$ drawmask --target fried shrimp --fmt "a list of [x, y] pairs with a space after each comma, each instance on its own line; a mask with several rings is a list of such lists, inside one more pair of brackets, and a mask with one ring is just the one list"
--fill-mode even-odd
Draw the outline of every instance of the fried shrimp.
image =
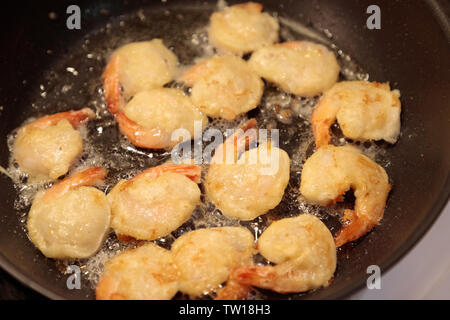
[[53, 180], [67, 173], [71, 164], [82, 153], [82, 140], [80, 132], [75, 129], [86, 121], [95, 117], [94, 113], [90, 108], [85, 108], [80, 110], [64, 112], [42, 117], [26, 125], [19, 129], [13, 145], [13, 156], [22, 171], [29, 175], [29, 182]]
[[290, 160], [288, 155], [285, 151], [273, 146], [267, 142], [245, 152], [246, 144], [256, 141], [256, 121], [250, 120], [243, 127], [230, 137], [220, 146], [216, 150], [207, 175], [205, 185], [206, 195], [222, 212], [226, 217], [243, 220], [252, 220], [277, 206], [281, 201], [289, 180], [290, 170]]
[[341, 246], [348, 242], [356, 240], [368, 232], [379, 223], [383, 216], [388, 195], [391, 188], [385, 170], [373, 161], [364, 155], [357, 149], [351, 146], [337, 147], [330, 145], [326, 145], [317, 150], [304, 164], [301, 179], [300, 192], [307, 200], [320, 205], [330, 205], [340, 200], [349, 189], [353, 189], [355, 197], [355, 210], [346, 210], [344, 216], [345, 223], [335, 237], [336, 245]]
[[336, 120], [339, 124], [345, 137], [355, 140], [384, 140], [390, 143], [396, 143], [400, 132], [400, 122], [401, 104], [399, 98], [401, 93], [397, 90], [390, 91], [389, 83], [382, 83], [358, 81], [347, 81], [337, 83], [322, 96], [315, 109], [311, 121], [314, 133], [317, 149], [329, 143], [330, 139], [330, 128]]
[[111, 191], [108, 195], [108, 199], [111, 205], [112, 215], [111, 225], [119, 238], [131, 237], [140, 240], [153, 240], [166, 235], [175, 230], [188, 220], [195, 208], [200, 202], [200, 190], [196, 183], [200, 183], [201, 169], [198, 165], [181, 165], [167, 164], [148, 169], [129, 180], [121, 180]]
[[163, 45], [162, 41], [157, 38], [151, 41], [131, 43], [120, 48], [114, 53], [103, 74], [103, 83], [107, 108], [115, 117], [121, 131], [133, 144], [139, 147], [153, 149], [165, 149], [173, 147], [182, 140], [172, 140], [172, 134], [177, 129], [187, 129], [192, 136], [194, 129], [194, 121], [200, 121], [203, 128], [207, 123], [207, 118], [192, 104], [191, 99], [180, 90], [161, 87], [173, 79], [175, 74], [178, 61], [175, 55]]
[[119, 110], [125, 101], [141, 91], [158, 88], [169, 82], [173, 79], [177, 69], [178, 60], [174, 53], [165, 47], [163, 43], [160, 39], [153, 39], [152, 41], [134, 42], [121, 47], [114, 52], [103, 73], [103, 85], [106, 103], [109, 111], [114, 114]]
[[179, 289], [190, 296], [195, 297], [216, 290], [223, 283], [227, 280], [232, 269], [241, 266], [251, 264], [253, 255], [255, 253], [254, 244], [254, 239], [250, 231], [243, 227], [222, 227], [220, 228], [200, 229], [186, 233], [177, 239], [173, 244], [171, 250], [174, 256], [175, 264], [180, 272], [179, 283]]
[[172, 147], [183, 140], [178, 139], [172, 139], [172, 134], [178, 129], [185, 129], [190, 133], [190, 137], [194, 135], [194, 125], [196, 121], [200, 123], [202, 128], [206, 127], [208, 122], [207, 117], [200, 112], [192, 103], [190, 98], [184, 94], [181, 90], [166, 88], [160, 88], [139, 92], [127, 103], [122, 112], [119, 111], [116, 115], [116, 120], [118, 123], [121, 131], [134, 145], [145, 148], [158, 149], [163, 149]]
[[285, 91], [299, 96], [312, 97], [320, 94], [334, 85], [338, 79], [340, 68], [334, 54], [322, 45], [306, 41], [295, 41], [293, 42], [287, 42], [265, 47], [254, 52], [249, 61], [249, 66], [260, 76], [268, 81], [273, 83]]
[[169, 300], [178, 292], [178, 272], [171, 252], [152, 243], [148, 243], [138, 248], [124, 251], [106, 263], [104, 272], [97, 285], [96, 292], [96, 300]]
[[240, 55], [248, 53], [274, 43], [278, 41], [278, 36], [279, 26], [277, 20], [267, 13], [262, 13], [263, 6], [258, 3], [250, 2], [227, 7], [222, 11], [213, 13], [210, 19], [209, 39], [213, 46], [232, 53]]
[[192, 87], [191, 98], [194, 104], [205, 114], [212, 117], [218, 117], [230, 120], [241, 114], [253, 109], [257, 107], [262, 96], [264, 84], [260, 77], [252, 71], [244, 60], [235, 56], [216, 56], [207, 60], [200, 62], [184, 73], [183, 80], [186, 84]]
[[303, 214], [294, 218], [288, 218], [273, 222], [263, 233], [258, 240], [257, 246], [259, 253], [271, 262], [275, 263], [275, 266], [261, 265], [240, 267], [233, 270], [231, 279], [242, 284], [254, 286], [275, 291], [281, 293], [292, 293], [303, 292], [328, 285], [330, 280], [333, 276], [336, 268], [336, 247], [332, 235], [326, 226], [315, 215]]
[[57, 183], [50, 188], [38, 194], [34, 200], [28, 216], [27, 225], [29, 238], [46, 257], [58, 259], [71, 258], [87, 258], [96, 253], [103, 243], [109, 229], [110, 217], [110, 207], [104, 193], [97, 189], [89, 186], [97, 184], [105, 179], [107, 171], [100, 167], [94, 167], [75, 174]]

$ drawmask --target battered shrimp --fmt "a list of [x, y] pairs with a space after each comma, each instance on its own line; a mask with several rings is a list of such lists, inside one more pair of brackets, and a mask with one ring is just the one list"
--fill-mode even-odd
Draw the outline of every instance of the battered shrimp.
[[210, 19], [209, 39], [213, 46], [232, 53], [242, 55], [272, 44], [278, 41], [278, 36], [279, 26], [277, 20], [266, 13], [262, 13], [263, 6], [258, 3], [250, 2], [227, 7], [222, 11], [213, 13]]
[[312, 123], [317, 149], [329, 143], [330, 139], [330, 128], [337, 119], [344, 135], [349, 138], [355, 140], [384, 140], [390, 143], [396, 143], [400, 132], [400, 122], [401, 104], [399, 98], [401, 93], [397, 90], [390, 91], [389, 83], [382, 84], [375, 82], [353, 81], [339, 82], [326, 92], [317, 104], [312, 117]]
[[152, 243], [148, 243], [138, 248], [122, 252], [106, 263], [104, 272], [97, 285], [96, 292], [96, 300], [169, 300], [178, 292], [178, 272], [173, 259], [171, 252]]
[[186, 233], [177, 239], [173, 244], [171, 250], [174, 256], [175, 264], [180, 272], [179, 281], [179, 288], [182, 292], [194, 297], [210, 292], [216, 289], [227, 280], [233, 268], [245, 265], [251, 264], [253, 255], [255, 253], [254, 244], [254, 239], [250, 231], [243, 227], [222, 227], [220, 228], [200, 229]]
[[[103, 74], [103, 83], [108, 110], [114, 115], [122, 133], [135, 145], [139, 147], [153, 149], [163, 149], [170, 148], [181, 141], [171, 139], [172, 133], [177, 129], [187, 129], [192, 135], [195, 120], [201, 122], [203, 128], [207, 123], [207, 119], [192, 103], [190, 99], [182, 91], [174, 89], [160, 88], [174, 78], [178, 61], [175, 55], [163, 45], [162, 40], [156, 39], [151, 41], [131, 43], [120, 48], [114, 53]], [[131, 101], [127, 102], [132, 97]]]
[[187, 221], [196, 207], [200, 202], [200, 190], [196, 183], [200, 183], [201, 169], [198, 165], [172, 164], [167, 164], [148, 169], [130, 180], [121, 180], [111, 191], [108, 196], [111, 205], [112, 215], [111, 225], [120, 239], [130, 237], [140, 240], [153, 240], [169, 234]]
[[303, 292], [324, 286], [328, 286], [330, 280], [333, 276], [336, 268], [336, 247], [332, 235], [326, 226], [315, 216], [307, 214], [303, 214], [297, 217], [283, 219], [272, 223], [263, 233], [260, 237], [257, 244], [258, 250], [265, 258], [277, 265], [273, 266], [246, 266], [234, 269], [231, 276], [233, 280], [241, 283], [275, 291], [281, 293], [292, 293]]
[[334, 54], [322, 45], [306, 41], [295, 41], [277, 44], [263, 48], [254, 52], [249, 61], [249, 65], [258, 75], [275, 84], [285, 91], [299, 96], [312, 97], [320, 94], [334, 85], [338, 79], [340, 68]]
[[200, 112], [192, 103], [190, 98], [184, 94], [181, 90], [165, 88], [160, 88], [138, 92], [125, 106], [123, 112], [119, 111], [116, 114], [116, 120], [118, 123], [121, 131], [134, 145], [145, 148], [158, 149], [170, 148], [183, 141], [180, 139], [172, 139], [172, 134], [178, 129], [184, 129], [188, 131], [191, 137], [194, 135], [194, 125], [197, 120], [203, 129], [208, 123], [207, 117]]
[[170, 50], [166, 48], [160, 39], [154, 39], [151, 41], [135, 42], [126, 45], [116, 50], [113, 54], [103, 74], [103, 83], [105, 98], [109, 110], [113, 115], [120, 109], [123, 102], [141, 91], [161, 87], [173, 79], [177, 69], [178, 59]]
[[290, 159], [286, 152], [267, 143], [263, 143], [259, 147], [249, 150], [239, 157], [245, 150], [247, 142], [253, 143], [256, 139], [256, 121], [250, 120], [243, 128], [227, 139], [224, 144], [218, 147], [212, 160], [206, 179], [205, 185], [206, 195], [222, 212], [226, 217], [243, 220], [252, 220], [277, 206], [281, 202], [284, 192], [289, 180], [290, 170]]
[[109, 229], [110, 217], [110, 207], [104, 193], [93, 187], [88, 187], [103, 181], [108, 171], [100, 167], [94, 167], [75, 174], [55, 184], [51, 188], [39, 193], [34, 200], [28, 216], [27, 225], [29, 238], [46, 257], [58, 259], [71, 258], [87, 258], [96, 253], [101, 246]]
[[194, 104], [199, 107], [202, 112], [211, 117], [218, 117], [230, 120], [241, 114], [253, 109], [257, 107], [262, 96], [264, 84], [260, 77], [252, 71], [244, 60], [235, 56], [216, 56], [199, 63], [187, 71], [183, 76], [183, 81], [192, 88], [191, 98]]
[[346, 210], [344, 216], [345, 223], [335, 237], [336, 244], [338, 247], [355, 240], [367, 233], [382, 219], [388, 195], [391, 188], [385, 170], [370, 159], [363, 155], [360, 150], [350, 146], [338, 147], [327, 145], [317, 150], [304, 164], [301, 179], [300, 192], [307, 200], [320, 205], [328, 205], [340, 200], [347, 190], [353, 189], [355, 197], [355, 210]]
[[80, 110], [64, 112], [42, 117], [30, 123], [19, 129], [13, 145], [13, 156], [22, 171], [29, 175], [29, 182], [53, 180], [68, 172], [70, 166], [73, 162], [82, 152], [82, 139], [80, 133], [76, 129], [84, 122], [95, 117], [94, 113], [90, 108], [85, 108]]

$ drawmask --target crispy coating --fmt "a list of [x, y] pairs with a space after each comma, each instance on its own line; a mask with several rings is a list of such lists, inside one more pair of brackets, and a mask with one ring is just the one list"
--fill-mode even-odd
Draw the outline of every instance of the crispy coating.
[[290, 293], [303, 292], [328, 285], [330, 280], [333, 276], [336, 268], [336, 249], [332, 235], [326, 226], [315, 216], [307, 214], [303, 214], [297, 217], [279, 220], [274, 222], [263, 232], [258, 241], [258, 251], [267, 259], [276, 264], [272, 266], [246, 266], [233, 270], [232, 279], [241, 283], [271, 290], [281, 293]]
[[355, 210], [346, 210], [344, 218], [346, 222], [336, 237], [337, 246], [356, 240], [377, 225], [383, 216], [388, 195], [391, 188], [385, 170], [373, 161], [362, 154], [360, 150], [350, 146], [338, 147], [327, 145], [317, 150], [304, 164], [301, 177], [300, 193], [308, 200], [319, 205], [327, 205], [332, 204], [339, 200], [349, 189], [353, 189], [355, 197]]
[[96, 253], [103, 243], [109, 229], [110, 219], [110, 207], [105, 194], [96, 188], [87, 186], [96, 183], [105, 178], [106, 172], [103, 168], [91, 168], [76, 174], [56, 184], [50, 189], [40, 192], [34, 200], [27, 219], [27, 226], [29, 238], [46, 257], [58, 259], [73, 258], [87, 258]]
[[169, 300], [178, 292], [178, 272], [173, 259], [171, 252], [152, 243], [148, 243], [138, 248], [131, 250], [126, 250], [107, 262], [104, 273], [100, 279], [96, 289], [96, 300]]
[[323, 96], [318, 103], [315, 109], [311, 120], [317, 148], [329, 143], [330, 139], [330, 128], [337, 119], [344, 136], [354, 140], [384, 140], [390, 143], [396, 143], [400, 132], [400, 122], [401, 104], [399, 98], [401, 93], [397, 90], [390, 91], [389, 83], [382, 84], [374, 82], [354, 81], [346, 81], [335, 84], [332, 88], [325, 92]]
[[67, 173], [70, 166], [74, 161], [82, 152], [82, 139], [80, 133], [76, 128], [85, 121], [91, 119], [95, 116], [93, 112], [87, 108], [75, 111], [69, 111], [42, 117], [26, 125], [19, 129], [13, 147], [13, 157], [18, 162], [20, 169], [29, 175], [29, 182], [37, 182], [53, 180]]
[[201, 128], [205, 128], [208, 122], [207, 117], [200, 112], [192, 103], [190, 97], [186, 96], [181, 90], [166, 88], [158, 88], [137, 93], [125, 106], [123, 115], [128, 119], [123, 119], [122, 115], [115, 118], [119, 123], [121, 131], [136, 145], [141, 147], [156, 148], [169, 148], [179, 143], [183, 141], [179, 138], [173, 140], [172, 136], [177, 129], [184, 129], [189, 133], [192, 138], [194, 135], [194, 125], [196, 121], [200, 124]]
[[233, 268], [251, 263], [254, 252], [254, 239], [250, 231], [243, 227], [224, 227], [220, 228], [200, 229], [186, 233], [180, 237], [173, 243], [172, 248], [176, 265], [180, 273], [179, 284], [179, 290], [193, 297], [198, 296], [216, 289], [227, 280]]
[[279, 26], [278, 21], [267, 13], [262, 13], [262, 5], [258, 3], [251, 2], [227, 7], [222, 11], [213, 13], [210, 19], [209, 38], [210, 42], [216, 47], [228, 52], [240, 55], [248, 53], [274, 43], [278, 41], [278, 36]]
[[188, 220], [196, 207], [200, 202], [200, 190], [196, 183], [183, 174], [172, 172], [160, 172], [156, 177], [150, 177], [144, 174], [136, 177], [129, 181], [121, 180], [111, 191], [108, 195], [108, 199], [111, 203], [112, 215], [111, 225], [117, 234], [128, 236], [141, 240], [153, 240], [167, 235], [179, 227]]
[[260, 76], [268, 81], [273, 83], [285, 91], [299, 96], [312, 97], [320, 94], [334, 85], [338, 79], [340, 68], [334, 54], [322, 45], [306, 41], [296, 41], [294, 42], [287, 42], [265, 47], [254, 52], [249, 61], [250, 67]]
[[264, 214], [278, 205], [281, 201], [288, 183], [290, 174], [290, 160], [288, 154], [283, 150], [269, 145], [266, 142], [258, 147], [245, 152], [236, 163], [224, 163], [211, 165], [206, 178], [205, 187], [206, 193], [208, 197], [222, 212], [226, 217], [243, 220], [252, 220], [259, 216]]
[[192, 89], [191, 98], [193, 103], [205, 114], [212, 117], [218, 117], [230, 120], [241, 114], [249, 111], [257, 107], [262, 96], [264, 84], [260, 77], [250, 69], [245, 61], [235, 56], [216, 56], [207, 60], [200, 62], [187, 71], [183, 74], [183, 79]]

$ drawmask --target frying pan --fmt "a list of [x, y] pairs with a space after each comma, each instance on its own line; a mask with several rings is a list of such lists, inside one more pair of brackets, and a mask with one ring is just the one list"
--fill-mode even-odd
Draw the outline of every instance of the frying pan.
[[[373, 80], [381, 82], [388, 81], [402, 92], [402, 136], [394, 147], [386, 147], [386, 154], [390, 162], [386, 169], [394, 185], [388, 201], [383, 221], [376, 229], [356, 243], [341, 248], [338, 253], [338, 266], [333, 282], [329, 287], [301, 295], [281, 295], [266, 293], [267, 298], [280, 299], [289, 298], [324, 299], [343, 298], [364, 284], [368, 276], [366, 272], [368, 265], [379, 265], [384, 272], [410, 250], [429, 228], [447, 202], [450, 191], [450, 149], [448, 145], [450, 138], [450, 61], [448, 3], [432, 1], [353, 0], [337, 1], [291, 0], [281, 1], [263, 1], [265, 10], [300, 22], [317, 30], [330, 29], [335, 43], [367, 70]], [[118, 23], [118, 19], [143, 8], [148, 12], [153, 12], [151, 23], [153, 27], [147, 38], [158, 36], [163, 38], [175, 28], [201, 23], [214, 7], [216, 3], [208, 1], [112, 1], [20, 1], [2, 2], [0, 72], [0, 165], [7, 167], [9, 154], [6, 139], [8, 134], [30, 116], [61, 111], [69, 108], [80, 108], [90, 103], [89, 96], [97, 93], [99, 87], [86, 88], [82, 85], [84, 81], [99, 80], [105, 60], [93, 61], [93, 70], [81, 70], [71, 89], [74, 94], [48, 97], [50, 103], [36, 103], [36, 96], [42, 95], [40, 86], [50, 77], [60, 77], [52, 83], [62, 83], [74, 74], [57, 75], [48, 72], [71, 62], [76, 63], [88, 35], [105, 32], [108, 23]], [[80, 290], [67, 290], [66, 276], [56, 269], [54, 261], [44, 258], [29, 241], [14, 207], [17, 193], [10, 179], [1, 174], [0, 179], [0, 265], [18, 280], [47, 297], [57, 299], [91, 299], [94, 293], [85, 282]], [[82, 10], [81, 30], [68, 30], [66, 26], [67, 6], [77, 4]], [[370, 30], [366, 27], [367, 7], [376, 3], [381, 9], [381, 30]], [[184, 14], [163, 17], [167, 9]], [[121, 34], [110, 36], [120, 42]], [[126, 25], [123, 30], [134, 26]]]

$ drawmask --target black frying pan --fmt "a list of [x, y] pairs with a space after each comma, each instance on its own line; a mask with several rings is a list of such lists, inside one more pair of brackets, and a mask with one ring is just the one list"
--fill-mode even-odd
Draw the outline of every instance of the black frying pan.
[[[366, 268], [375, 263], [384, 271], [401, 258], [424, 234], [439, 214], [448, 199], [450, 191], [450, 150], [448, 146], [450, 139], [450, 55], [448, 18], [448, 7], [433, 1], [362, 1], [354, 0], [336, 1], [289, 0], [285, 1], [262, 1], [266, 10], [297, 21], [317, 29], [328, 29], [334, 34], [333, 42], [350, 55], [370, 74], [372, 80], [381, 82], [388, 81], [402, 92], [402, 137], [394, 147], [386, 147], [386, 157], [390, 162], [387, 171], [394, 184], [382, 224], [357, 243], [343, 247], [338, 253], [338, 266], [333, 283], [329, 287], [306, 294], [291, 297], [318, 299], [344, 297], [364, 283], [367, 277]], [[215, 3], [176, 1], [117, 1], [20, 1], [2, 3], [0, 71], [0, 164], [7, 167], [9, 154], [5, 137], [28, 117], [75, 108], [80, 108], [92, 102], [91, 97], [97, 93], [105, 60], [92, 61], [93, 71], [82, 70], [71, 88], [73, 95], [63, 95], [58, 97], [54, 94], [71, 75], [62, 70], [70, 64], [82, 69], [85, 60], [82, 48], [85, 39], [100, 39], [107, 22], [116, 26], [120, 19], [142, 8], [152, 17], [151, 28], [147, 34], [137, 32], [139, 40], [166, 36], [178, 28], [194, 24], [204, 24]], [[48, 297], [74, 299], [92, 298], [94, 292], [84, 283], [81, 290], [67, 290], [66, 277], [57, 270], [54, 261], [44, 258], [28, 240], [14, 206], [17, 194], [11, 181], [6, 176], [0, 175], [0, 265], [20, 281]], [[82, 10], [82, 29], [69, 31], [66, 27], [66, 8], [71, 4], [78, 4]], [[379, 4], [382, 15], [381, 30], [367, 30], [366, 25], [366, 8], [372, 4]], [[90, 44], [94, 46], [118, 46], [127, 33], [125, 29], [106, 42]], [[181, 60], [190, 59], [183, 55], [183, 34], [171, 39]], [[50, 79], [54, 87], [46, 88], [49, 93], [45, 104], [40, 97], [39, 85]], [[173, 13], [183, 13], [183, 20], [173, 14], [166, 17], [163, 11], [170, 8]], [[288, 296], [266, 293], [267, 298], [285, 298]], [[126, 28], [139, 30], [139, 23], [130, 23]], [[96, 81], [98, 85], [83, 87], [84, 81]], [[56, 13], [56, 19], [49, 19], [50, 12]], [[61, 70], [60, 74], [54, 74], [48, 70]]]

